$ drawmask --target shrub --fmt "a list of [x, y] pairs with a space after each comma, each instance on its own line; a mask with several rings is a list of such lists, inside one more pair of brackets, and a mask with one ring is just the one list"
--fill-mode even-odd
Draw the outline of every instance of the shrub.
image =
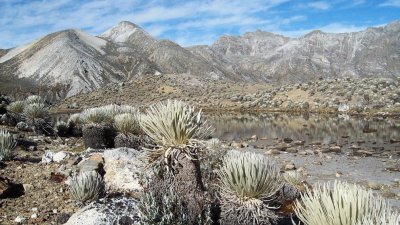
[[109, 125], [112, 124], [112, 118], [108, 113], [107, 111], [102, 108], [88, 108], [90, 109], [86, 109], [81, 113], [82, 117], [81, 117], [84, 124], [105, 124]]
[[57, 135], [62, 136], [60, 137], [65, 137], [67, 136], [69, 132], [69, 128], [66, 122], [62, 121], [57, 121], [56, 126], [55, 124], [55, 128], [54, 130], [56, 131]]
[[220, 167], [222, 164], [222, 160], [226, 154], [227, 150], [223, 148], [222, 148], [220, 140], [216, 138], [209, 139], [206, 144], [207, 150], [201, 152], [202, 164], [202, 169], [207, 179], [213, 180], [216, 176], [216, 172]]
[[228, 153], [223, 160], [223, 165], [218, 173], [221, 183], [221, 188], [224, 195], [229, 198], [236, 198], [240, 201], [247, 204], [254, 200], [262, 200], [271, 197], [282, 185], [282, 180], [278, 169], [273, 161], [262, 155], [249, 152], [241, 152], [232, 150]]
[[16, 101], [14, 102], [13, 102], [7, 106], [7, 111], [8, 111], [14, 114], [19, 114], [23, 113], [24, 108], [25, 104], [24, 101]]
[[43, 98], [37, 95], [30, 95], [32, 96], [28, 96], [25, 100], [25, 104], [27, 104], [27, 105], [36, 103], [37, 104], [44, 104], [45, 102]]
[[140, 124], [143, 130], [159, 147], [148, 152], [150, 162], [154, 161], [162, 156], [164, 156], [166, 164], [170, 166], [173, 161], [177, 161], [178, 156], [182, 153], [191, 158], [193, 154], [197, 154], [197, 151], [202, 144], [195, 139], [200, 139], [206, 136], [210, 129], [205, 120], [203, 120], [201, 111], [197, 112], [191, 107], [180, 101], [172, 101], [168, 100], [166, 101], [151, 105], [147, 111], [147, 114], [141, 117]]
[[[353, 184], [349, 184], [345, 182], [335, 181], [332, 188], [330, 183], [319, 185], [311, 191], [306, 192], [299, 201], [296, 202], [295, 212], [302, 222], [303, 222], [307, 225], [321, 225], [319, 224], [331, 225], [377, 224], [383, 219], [385, 220], [392, 219], [396, 216], [391, 216], [394, 212], [383, 198], [379, 196], [375, 196], [371, 190], [367, 190], [360, 186]], [[388, 222], [391, 224], [395, 224], [395, 221]], [[364, 223], [369, 221], [373, 221], [373, 223]], [[383, 223], [383, 224], [387, 225], [389, 223]]]
[[300, 172], [294, 171], [286, 171], [283, 175], [283, 177], [286, 182], [287, 183], [293, 186], [299, 190], [301, 191], [305, 191], [305, 188], [303, 184], [303, 177]]
[[175, 100], [174, 101], [168, 100], [166, 101], [151, 105], [147, 111], [147, 115], [144, 115], [141, 119], [141, 126], [145, 133], [158, 144], [168, 146], [176, 146], [188, 144], [189, 140], [195, 138], [202, 139], [208, 134], [209, 128], [206, 124], [208, 124], [202, 118], [202, 112], [196, 112], [193, 107], [189, 107], [183, 102]]
[[40, 103], [31, 103], [33, 104], [26, 105], [23, 111], [23, 115], [27, 118], [32, 120], [37, 118], [41, 118], [43, 119], [47, 117], [48, 116], [48, 112], [47, 108], [44, 104]]
[[112, 104], [100, 107], [99, 108], [103, 109], [109, 115], [113, 117], [114, 117], [119, 114], [129, 113], [134, 115], [138, 113], [138, 110], [134, 107], [127, 105], [118, 105]]
[[119, 133], [121, 134], [116, 135], [114, 139], [114, 147], [116, 148], [123, 147], [132, 148], [137, 150], [141, 150], [141, 147], [145, 145], [145, 141], [141, 136], [137, 136], [129, 133], [127, 134]]
[[216, 150], [220, 149], [222, 145], [220, 140], [217, 138], [213, 138], [207, 141], [207, 147], [211, 150]]
[[221, 200], [221, 213], [222, 221], [226, 224], [271, 224], [276, 222], [277, 217], [267, 204], [272, 201], [273, 195], [282, 187], [283, 183], [278, 169], [273, 161], [263, 155], [247, 152], [231, 151], [224, 157], [222, 166], [218, 172], [220, 182]]
[[140, 206], [142, 224], [163, 224], [167, 225], [186, 224], [197, 225], [204, 224], [214, 224], [218, 219], [214, 194], [216, 193], [204, 190], [201, 175], [198, 166], [198, 161], [192, 161], [182, 156], [180, 162], [182, 166], [177, 174], [166, 173], [162, 176], [154, 175], [150, 181], [145, 179], [144, 188], [141, 198], [141, 208]]
[[84, 121], [82, 117], [81, 113], [75, 113], [71, 115], [70, 116], [67, 122], [67, 123], [69, 127], [77, 125], [81, 125], [85, 122]]
[[116, 135], [116, 133], [114, 129], [106, 125], [98, 124], [85, 124], [82, 128], [82, 138], [86, 148], [90, 147], [91, 148], [97, 149], [104, 148], [110, 148], [114, 147], [114, 139]]
[[16, 146], [17, 143], [13, 137], [8, 131], [4, 130], [0, 130], [0, 160], [8, 160], [12, 158], [13, 154], [12, 152]]
[[131, 134], [133, 134], [137, 135], [141, 133], [141, 127], [140, 129], [139, 119], [137, 114], [125, 113], [121, 114], [119, 114], [114, 117], [114, 125], [118, 132], [122, 133], [126, 135], [130, 133]]
[[72, 177], [69, 186], [70, 192], [73, 198], [78, 201], [82, 202], [93, 201], [99, 199], [104, 194], [105, 186], [103, 179], [100, 174], [95, 171], [91, 171], [87, 172], [82, 172], [77, 175]]
[[69, 131], [73, 136], [77, 136], [78, 137], [82, 136], [82, 126], [84, 123], [81, 113], [75, 113], [70, 116], [67, 122], [67, 124], [69, 128], [70, 131]]

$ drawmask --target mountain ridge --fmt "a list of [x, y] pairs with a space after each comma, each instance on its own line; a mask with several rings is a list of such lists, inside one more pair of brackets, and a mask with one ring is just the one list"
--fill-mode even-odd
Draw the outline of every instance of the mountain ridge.
[[400, 77], [400, 21], [395, 21], [384, 26], [368, 28], [362, 31], [347, 33], [326, 33], [318, 30], [310, 32], [298, 38], [294, 38], [259, 30], [248, 32], [238, 36], [223, 35], [211, 45], [191, 46], [184, 48], [171, 40], [159, 40], [153, 37], [138, 25], [127, 21], [122, 21], [98, 36], [93, 36], [78, 29], [69, 29], [49, 34], [28, 44], [11, 49], [0, 49], [0, 77], [27, 78], [35, 82], [49, 86], [64, 85], [69, 88], [64, 96], [71, 96], [81, 92], [87, 92], [103, 87], [104, 85], [132, 80], [137, 76], [165, 74], [191, 74], [213, 80], [217, 79], [241, 82], [304, 82], [321, 77]]

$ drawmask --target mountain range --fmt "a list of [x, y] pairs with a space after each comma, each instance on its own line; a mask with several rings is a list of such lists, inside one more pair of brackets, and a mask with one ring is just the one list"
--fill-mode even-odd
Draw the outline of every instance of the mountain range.
[[94, 36], [77, 29], [66, 30], [53, 33], [25, 45], [10, 49], [0, 49], [0, 80], [14, 82], [22, 79], [30, 81], [33, 85], [58, 86], [66, 86], [64, 96], [71, 96], [81, 92], [92, 91], [110, 83], [129, 81], [138, 76], [170, 74], [189, 74], [212, 80], [229, 80], [237, 82], [265, 82], [272, 83], [303, 82], [322, 77], [400, 77], [400, 21], [396, 21], [381, 27], [372, 27], [358, 32], [333, 34], [316, 30], [296, 39], [262, 31], [248, 32], [240, 36], [223, 35], [210, 46], [192, 46], [184, 48], [169, 40], [158, 40], [136, 25], [130, 22], [122, 21], [99, 36]]

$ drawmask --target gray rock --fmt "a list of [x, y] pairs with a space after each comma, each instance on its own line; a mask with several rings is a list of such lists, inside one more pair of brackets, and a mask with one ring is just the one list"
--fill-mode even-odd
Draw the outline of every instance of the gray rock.
[[122, 198], [105, 199], [101, 199], [97, 202], [93, 202], [87, 206], [81, 209], [77, 212], [71, 216], [65, 225], [106, 225], [123, 224], [127, 224], [138, 225], [139, 221], [138, 210], [139, 202], [131, 198], [122, 197]]
[[58, 152], [54, 154], [52, 159], [53, 161], [58, 163], [62, 161], [68, 157], [68, 153], [64, 152], [65, 151], [61, 151], [59, 152]]
[[22, 223], [26, 220], [25, 219], [24, 217], [19, 215], [19, 216], [16, 217], [14, 221], [14, 222], [18, 223]]
[[117, 149], [106, 150], [103, 155], [105, 164], [104, 169], [106, 172], [104, 179], [106, 183], [107, 188], [112, 190], [130, 192], [134, 192], [141, 191], [142, 187], [139, 183], [139, 178], [140, 174], [144, 172], [145, 168], [145, 159], [144, 152], [140, 152], [134, 149], [126, 148], [115, 148]]
[[32, 127], [31, 127], [26, 123], [22, 121], [20, 123], [19, 121], [16, 125], [16, 128], [20, 131], [22, 131], [29, 132], [33, 130]]
[[53, 161], [53, 157], [54, 153], [51, 151], [47, 151], [42, 155], [42, 158], [41, 162], [44, 163], [51, 163]]

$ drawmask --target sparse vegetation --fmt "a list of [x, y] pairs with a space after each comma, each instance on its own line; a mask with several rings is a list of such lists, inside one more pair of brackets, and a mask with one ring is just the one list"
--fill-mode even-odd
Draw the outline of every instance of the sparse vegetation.
[[17, 115], [23, 113], [24, 108], [25, 104], [25, 102], [23, 101], [17, 101], [10, 103], [7, 107], [7, 111], [15, 115]]
[[48, 115], [48, 110], [45, 104], [41, 103], [31, 103], [33, 104], [26, 105], [23, 111], [23, 115], [28, 119], [32, 120], [40, 118], [43, 119], [47, 117]]
[[45, 102], [43, 98], [37, 95], [30, 95], [32, 96], [28, 96], [25, 100], [25, 104], [29, 105], [32, 104], [45, 104]]
[[0, 129], [0, 160], [8, 160], [12, 158], [13, 156], [13, 151], [17, 144], [17, 143], [13, 137], [8, 131]]
[[81, 113], [82, 119], [82, 121], [86, 124], [112, 124], [112, 117], [107, 111], [102, 108], [91, 108], [85, 110]]
[[[296, 204], [295, 212], [302, 222], [303, 222], [307, 225], [319, 225], [321, 224], [330, 225], [376, 224], [396, 224], [395, 217], [395, 213], [388, 204], [382, 197], [374, 195], [373, 192], [355, 184], [349, 184], [345, 182], [335, 181], [333, 184], [329, 183], [319, 185], [312, 190], [302, 195], [302, 198]], [[381, 223], [383, 219], [385, 222]], [[373, 221], [372, 224], [368, 222]]]
[[137, 135], [141, 133], [141, 127], [140, 129], [139, 119], [137, 114], [125, 113], [121, 114], [119, 114], [115, 116], [114, 121], [114, 125], [118, 132], [119, 132], [126, 135], [129, 134], [133, 134]]
[[105, 185], [103, 179], [100, 174], [95, 171], [90, 171], [88, 172], [84, 172], [72, 177], [70, 181], [70, 185], [69, 186], [72, 197], [76, 200], [83, 203], [96, 200], [100, 198], [104, 193], [105, 189]]

